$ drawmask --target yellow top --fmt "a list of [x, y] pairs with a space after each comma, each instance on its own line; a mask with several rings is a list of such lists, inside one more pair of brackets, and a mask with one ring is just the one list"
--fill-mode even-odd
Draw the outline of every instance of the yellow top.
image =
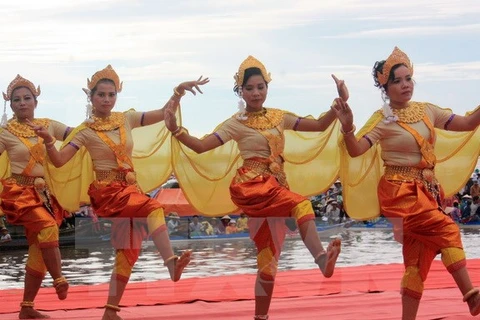
[[[350, 157], [343, 142], [343, 137], [340, 141], [341, 154], [340, 171], [340, 179], [342, 183], [344, 204], [349, 216], [355, 219], [370, 219], [380, 215], [377, 193], [377, 185], [383, 173], [384, 165], [415, 166], [420, 162], [421, 156], [419, 148], [411, 134], [394, 122], [388, 124], [383, 122], [383, 113], [377, 110], [356, 135], [357, 139], [361, 139], [365, 135], [372, 141], [373, 145], [364, 155], [354, 158]], [[436, 135], [435, 150], [436, 160], [435, 173], [444, 190], [447, 197], [457, 192], [465, 185], [474, 169], [480, 153], [480, 132], [478, 128], [471, 132], [453, 132], [444, 130], [444, 126], [452, 114], [451, 110], [443, 109], [429, 103], [418, 103], [423, 107], [429, 119], [434, 126]], [[424, 138], [428, 138], [428, 130], [421, 120], [420, 122], [408, 124], [419, 132]]]

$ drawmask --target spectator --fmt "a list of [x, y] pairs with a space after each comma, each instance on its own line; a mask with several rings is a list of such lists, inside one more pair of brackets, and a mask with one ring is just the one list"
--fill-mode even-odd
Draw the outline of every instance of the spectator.
[[236, 225], [236, 222], [233, 218], [231, 221], [230, 219], [228, 226], [227, 225], [225, 234], [231, 234], [238, 233], [239, 231]]
[[211, 225], [213, 229], [213, 234], [216, 235], [220, 234], [224, 234], [225, 230], [224, 225], [220, 223], [218, 219], [214, 218], [212, 219], [211, 220]]
[[[449, 207], [452, 208], [450, 213], [449, 213], [452, 219], [456, 222], [460, 222], [462, 217], [461, 211], [460, 210], [458, 201], [454, 201], [456, 202], [453, 202], [453, 207]], [[448, 206], [446, 209], [449, 208]], [[446, 213], [448, 213], [447, 210]]]
[[330, 224], [339, 223], [340, 219], [340, 210], [336, 201], [332, 201], [329, 208], [326, 208], [331, 210], [327, 211], [328, 223]]
[[0, 244], [4, 243], [9, 242], [12, 240], [7, 228], [3, 227], [1, 227], [0, 230]]
[[201, 223], [202, 227], [202, 231], [205, 235], [209, 236], [214, 234], [214, 230], [212, 225], [207, 221], [202, 221]]
[[249, 228], [248, 227], [248, 218], [246, 214], [242, 212], [240, 215], [240, 218], [237, 219], [237, 226], [238, 232], [248, 232]]
[[175, 235], [179, 233], [179, 229], [180, 221], [179, 223], [180, 218], [178, 214], [176, 212], [172, 212], [168, 215], [168, 219], [167, 226], [169, 235]]
[[201, 236], [202, 234], [202, 226], [200, 222], [199, 223], [199, 219], [198, 215], [194, 215], [192, 221], [189, 225], [189, 232], [190, 236]]
[[478, 180], [474, 180], [473, 184], [470, 188], [470, 194], [472, 197], [473, 198], [476, 196], [480, 196], [480, 186], [478, 182]]

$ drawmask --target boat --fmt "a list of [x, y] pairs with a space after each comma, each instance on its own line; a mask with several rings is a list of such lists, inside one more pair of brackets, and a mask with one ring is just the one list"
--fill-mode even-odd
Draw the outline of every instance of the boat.
[[[88, 246], [102, 242], [109, 242], [110, 238], [109, 223], [103, 223], [101, 231], [95, 227], [93, 222], [87, 218], [76, 218], [76, 227], [61, 228], [59, 231], [59, 247], [76, 246], [80, 247], [83, 246]], [[28, 243], [24, 233], [24, 230], [22, 226], [11, 225], [7, 225], [7, 229], [8, 229], [12, 239], [12, 241], [0, 243], [0, 251], [19, 250], [28, 249]]]

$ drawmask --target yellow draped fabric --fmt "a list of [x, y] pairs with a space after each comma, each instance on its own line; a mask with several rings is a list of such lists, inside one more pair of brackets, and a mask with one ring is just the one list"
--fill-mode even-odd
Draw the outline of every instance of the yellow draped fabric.
[[[132, 137], [134, 142], [133, 157], [133, 162], [135, 170], [137, 174], [137, 181], [139, 185], [144, 192], [148, 192], [158, 187], [167, 180], [173, 170], [171, 162], [171, 144], [170, 133], [165, 126], [163, 122], [152, 125], [138, 128], [132, 130]], [[91, 158], [86, 149], [82, 147], [69, 162], [60, 168], [56, 168], [49, 162], [46, 167], [46, 178], [53, 192], [63, 207], [68, 211], [73, 212], [78, 210], [80, 203], [85, 204], [91, 203], [87, 193], [89, 185], [94, 179], [93, 166]], [[73, 131], [66, 140], [63, 145], [68, 144], [77, 131], [85, 129], [85, 125], [82, 124]], [[2, 169], [2, 164], [0, 164], [0, 169]]]
[[[134, 142], [133, 159], [138, 182], [143, 191], [148, 192], [156, 188], [166, 181], [173, 170], [177, 178], [186, 198], [197, 211], [207, 216], [218, 216], [238, 210], [230, 199], [229, 186], [231, 181], [242, 162], [240, 158], [236, 142], [230, 141], [218, 148], [199, 155], [176, 141], [162, 122], [157, 124], [134, 129], [132, 133]], [[285, 169], [291, 190], [305, 196], [315, 195], [326, 191], [338, 177], [340, 154], [337, 144], [340, 134], [339, 125], [336, 120], [325, 132], [305, 132], [285, 131]], [[90, 200], [87, 194], [88, 187], [94, 178], [92, 161], [86, 149], [82, 147], [70, 161], [60, 168], [56, 168], [48, 161], [45, 167], [46, 180], [52, 192], [67, 211], [73, 212], [78, 210], [79, 204], [88, 204]], [[4, 178], [10, 175], [8, 160], [5, 153], [0, 156], [0, 173]], [[84, 125], [80, 125], [69, 136], [63, 144], [64, 147], [79, 130], [83, 130]]]
[[[341, 151], [340, 172], [340, 179], [342, 183], [344, 204], [349, 216], [354, 219], [366, 220], [374, 218], [380, 214], [380, 210], [377, 192], [377, 187], [383, 172], [383, 161], [381, 157], [381, 149], [378, 143], [373, 146], [363, 155], [355, 158], [349, 156], [342, 137], [339, 141]], [[480, 154], [480, 128], [470, 132], [454, 132], [435, 129], [437, 137], [435, 148], [435, 153], [437, 160], [435, 168], [435, 175], [442, 186], [446, 196], [451, 196], [464, 187], [476, 165]], [[356, 138], [360, 139], [374, 128], [383, 119], [383, 115], [379, 110], [371, 117], [360, 131], [356, 134]]]
[[[242, 163], [236, 143], [232, 140], [217, 148], [201, 154], [197, 154], [172, 137], [172, 156], [174, 172], [187, 199], [196, 210], [207, 216], [219, 216], [239, 210], [230, 199], [229, 188], [231, 180]], [[338, 121], [335, 121], [325, 132], [298, 132], [289, 130], [285, 130], [285, 170], [290, 189], [295, 192], [305, 196], [315, 195], [324, 192], [334, 183], [338, 176], [340, 153], [337, 143], [340, 134]]]

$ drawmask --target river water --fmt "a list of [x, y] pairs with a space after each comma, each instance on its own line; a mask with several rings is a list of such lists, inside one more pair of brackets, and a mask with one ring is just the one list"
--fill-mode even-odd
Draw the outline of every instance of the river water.
[[[250, 273], [256, 273], [255, 248], [253, 242], [247, 238], [241, 239], [193, 240], [172, 241], [172, 246], [177, 254], [183, 250], [190, 249], [194, 251], [192, 262], [185, 270], [181, 278], [203, 277]], [[401, 245], [394, 241], [392, 231], [369, 230], [365, 231], [341, 228], [337, 228], [332, 230], [319, 233], [325, 246], [332, 237], [342, 237], [342, 251], [337, 262], [337, 266], [350, 266], [372, 264], [401, 263]], [[73, 247], [61, 248], [63, 270], [65, 275], [72, 285], [83, 285], [107, 283], [110, 277], [114, 256], [114, 252], [108, 241], [83, 248]], [[151, 281], [169, 278], [167, 270], [152, 242], [145, 242], [141, 256], [136, 264], [130, 282]], [[17, 288], [23, 288], [24, 268], [27, 256], [26, 250], [0, 252], [0, 289]], [[311, 256], [298, 236], [288, 237], [284, 244], [278, 270], [309, 269], [316, 267]], [[480, 229], [462, 229], [462, 236], [467, 258], [480, 258]], [[42, 286], [52, 286], [51, 277], [47, 275]]]

